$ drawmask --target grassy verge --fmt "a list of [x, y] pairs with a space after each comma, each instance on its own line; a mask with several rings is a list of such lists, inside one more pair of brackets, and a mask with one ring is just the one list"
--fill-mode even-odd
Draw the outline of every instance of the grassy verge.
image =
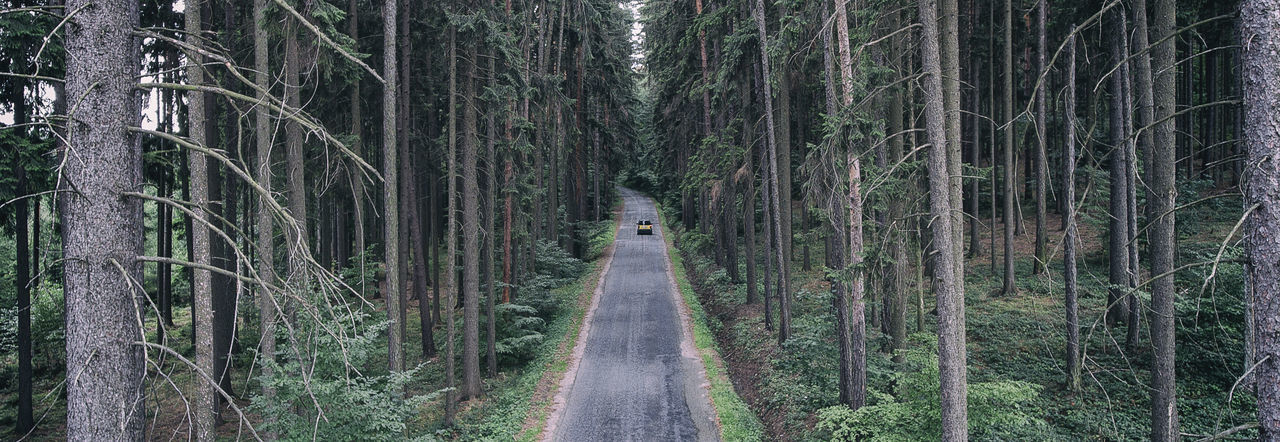
[[[672, 265], [677, 287], [690, 311], [693, 325], [693, 337], [695, 345], [702, 358], [711, 388], [711, 399], [720, 423], [721, 439], [729, 441], [754, 441], [763, 440], [763, 427], [760, 421], [736, 392], [719, 355], [715, 340], [708, 326], [708, 317], [691, 284], [684, 268], [682, 252], [674, 246], [673, 233], [670, 229], [664, 231], [664, 239]], [[669, 226], [660, 207], [658, 211], [661, 226]]]

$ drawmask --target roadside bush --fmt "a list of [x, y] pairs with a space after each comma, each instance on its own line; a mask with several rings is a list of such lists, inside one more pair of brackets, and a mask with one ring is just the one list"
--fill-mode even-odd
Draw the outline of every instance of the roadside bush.
[[545, 275], [552, 278], [553, 286], [562, 285], [580, 276], [585, 271], [586, 266], [582, 261], [572, 257], [570, 253], [559, 247], [555, 242], [547, 240], [538, 240], [535, 246], [536, 251], [535, 260], [535, 270], [540, 275]]
[[590, 262], [599, 258], [603, 254], [603, 250], [613, 243], [616, 231], [616, 226], [611, 218], [599, 221], [582, 223], [587, 242], [583, 257], [583, 261]]
[[[855, 411], [842, 405], [819, 410], [816, 428], [819, 434], [836, 441], [903, 441], [936, 439], [941, 432], [941, 420], [939, 390], [939, 371], [936, 351], [936, 338], [925, 334], [912, 335], [912, 346], [901, 351], [904, 357], [904, 370], [891, 374], [898, 388], [897, 396], [869, 389], [868, 394], [873, 403]], [[1037, 396], [1041, 387], [1031, 382], [1003, 381], [972, 383], [968, 384], [968, 403], [969, 433], [974, 439], [1013, 440], [1041, 439], [1049, 431], [1046, 423], [1035, 417], [1027, 405]]]
[[495, 352], [499, 357], [499, 363], [504, 366], [516, 366], [521, 365], [537, 356], [544, 338], [542, 332], [546, 324], [545, 320], [538, 316], [538, 310], [530, 306], [508, 303], [495, 306], [497, 330], [497, 339], [495, 345]]

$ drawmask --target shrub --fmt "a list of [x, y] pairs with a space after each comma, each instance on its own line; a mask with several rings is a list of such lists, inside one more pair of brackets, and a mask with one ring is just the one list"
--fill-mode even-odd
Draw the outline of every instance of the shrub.
[[495, 306], [496, 313], [497, 337], [495, 344], [495, 352], [499, 357], [499, 362], [505, 366], [512, 366], [521, 365], [537, 356], [540, 346], [544, 339], [542, 332], [546, 324], [545, 320], [537, 316], [538, 310], [530, 306], [507, 303]]
[[[419, 373], [421, 366], [398, 373], [371, 375], [384, 371], [367, 367], [386, 351], [385, 334], [389, 321], [369, 322], [367, 314], [356, 312], [347, 317], [337, 318], [329, 327], [352, 327], [344, 333], [330, 333], [309, 322], [303, 322], [298, 334], [311, 336], [311, 356], [306, 363], [282, 353], [283, 363], [276, 363], [263, 358], [261, 364], [272, 366], [271, 374], [259, 376], [259, 382], [273, 387], [277, 393], [274, 401], [267, 401], [261, 395], [252, 397], [250, 411], [274, 419], [257, 425], [257, 431], [274, 431], [281, 440], [308, 440], [319, 434], [327, 440], [401, 440], [407, 428], [406, 424], [417, 412], [417, 408], [439, 393], [404, 397], [405, 388]], [[306, 380], [302, 375], [305, 369], [310, 374]]]
[[[877, 441], [935, 440], [942, 432], [939, 391], [939, 371], [936, 352], [936, 337], [920, 334], [912, 337], [913, 346], [903, 350], [904, 370], [892, 374], [898, 389], [897, 396], [869, 390], [868, 395], [873, 403], [854, 411], [843, 405], [825, 408], [818, 412], [817, 431], [831, 440], [846, 441], [862, 440]], [[976, 439], [1016, 439], [1033, 438], [1036, 433], [1048, 429], [1044, 422], [1032, 416], [1026, 406], [1037, 396], [1041, 386], [1021, 381], [994, 381], [968, 384], [969, 434]]]

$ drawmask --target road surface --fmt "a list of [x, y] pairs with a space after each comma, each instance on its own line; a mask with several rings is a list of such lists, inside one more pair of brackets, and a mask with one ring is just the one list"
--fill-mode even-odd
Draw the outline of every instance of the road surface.
[[[550, 439], [558, 441], [662, 441], [686, 440], [713, 441], [718, 439], [713, 409], [708, 398], [705, 373], [681, 317], [681, 308], [669, 273], [661, 226], [652, 200], [632, 190], [620, 188], [625, 207], [611, 262], [607, 268], [594, 310], [588, 317], [586, 342], [576, 369], [569, 369], [562, 392], [564, 408], [553, 414], [548, 428]], [[654, 221], [653, 235], [638, 236], [634, 225], [640, 218]]]

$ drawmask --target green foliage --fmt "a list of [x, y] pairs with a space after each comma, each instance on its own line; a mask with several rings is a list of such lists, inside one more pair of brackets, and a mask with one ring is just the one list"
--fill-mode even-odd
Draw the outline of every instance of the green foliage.
[[[827, 407], [819, 411], [816, 429], [831, 440], [846, 441], [864, 440], [875, 441], [904, 441], [936, 439], [941, 432], [940, 402], [938, 389], [939, 379], [935, 337], [918, 333], [912, 337], [912, 346], [902, 350], [904, 369], [891, 375], [897, 386], [897, 396], [875, 391], [869, 391], [873, 403], [857, 410], [851, 410], [844, 406]], [[1034, 411], [1026, 405], [1038, 395], [1041, 387], [1027, 381], [1001, 381], [968, 383], [969, 432], [973, 438], [1000, 440], [1031, 438], [1047, 428], [1045, 422], [1034, 416]]]
[[703, 255], [709, 252], [714, 244], [713, 239], [710, 235], [696, 230], [680, 231], [678, 241], [683, 249], [695, 254]]
[[544, 319], [537, 316], [538, 310], [533, 307], [516, 304], [507, 303], [495, 306], [497, 330], [497, 337], [495, 345], [495, 351], [499, 356], [499, 363], [504, 366], [518, 366], [534, 358], [545, 336], [540, 332], [545, 328], [546, 323]]
[[356, 312], [347, 317], [337, 318], [337, 324], [355, 324], [348, 333], [334, 334], [308, 322], [299, 324], [312, 338], [314, 357], [301, 361], [284, 352], [276, 356], [284, 361], [276, 364], [263, 357], [260, 363], [272, 367], [271, 374], [259, 376], [257, 381], [276, 389], [276, 400], [269, 402], [259, 395], [252, 398], [250, 411], [271, 417], [275, 420], [259, 424], [258, 431], [274, 431], [281, 440], [309, 440], [320, 434], [329, 440], [401, 440], [407, 428], [405, 423], [417, 413], [417, 408], [435, 397], [438, 393], [405, 397], [402, 392], [418, 375], [422, 366], [399, 373], [373, 375], [385, 370], [370, 369], [369, 365], [381, 362], [378, 357], [386, 352], [385, 332], [389, 321], [371, 322], [368, 314]]
[[570, 253], [559, 247], [555, 242], [546, 240], [538, 240], [536, 244], [535, 269], [538, 274], [551, 278], [555, 286], [562, 285], [582, 274], [586, 267], [582, 261], [572, 257]]
[[[63, 372], [65, 368], [65, 342], [62, 286], [54, 283], [43, 283], [32, 290], [31, 309], [31, 334], [33, 354], [33, 372], [38, 376], [52, 376]], [[4, 308], [0, 308], [0, 360], [8, 360], [11, 356], [16, 363], [17, 341], [17, 311], [12, 292], [2, 299]], [[17, 380], [17, 363], [0, 368], [0, 391], [7, 391], [17, 386], [10, 383]]]
[[583, 258], [584, 261], [593, 261], [599, 258], [603, 253], [604, 249], [613, 243], [617, 229], [616, 225], [612, 219], [607, 219], [599, 221], [583, 223], [584, 237], [587, 238], [587, 246]]

